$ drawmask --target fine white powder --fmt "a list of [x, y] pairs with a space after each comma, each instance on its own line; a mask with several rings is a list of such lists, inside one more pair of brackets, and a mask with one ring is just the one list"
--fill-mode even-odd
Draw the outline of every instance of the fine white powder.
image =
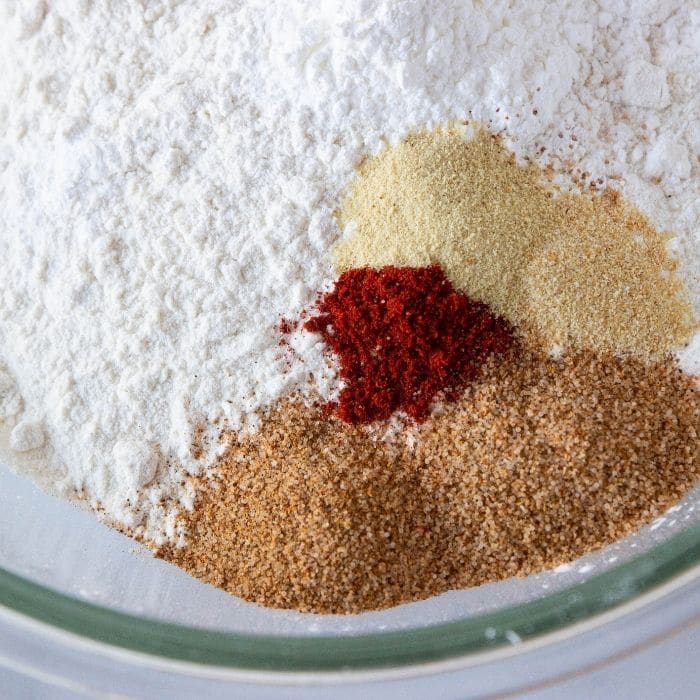
[[700, 198], [696, 189], [699, 154], [700, 11], [685, 0], [569, 2], [347, 1], [96, 0], [6, 0], [0, 4], [0, 419], [5, 457], [53, 491], [89, 503], [109, 521], [158, 540], [175, 538], [173, 503], [190, 503], [183, 477], [203, 467], [189, 452], [194, 427], [224, 421], [237, 430], [252, 426], [254, 411], [314, 378], [316, 389], [327, 396], [335, 382], [316, 339], [308, 333], [296, 336], [293, 364], [279, 346], [278, 319], [296, 316], [333, 277], [330, 249], [340, 235], [332, 215], [359, 159], [415, 128], [472, 117], [504, 132], [515, 151], [568, 170], [571, 163], [621, 190], [660, 226], [671, 230], [693, 300], [698, 300]]

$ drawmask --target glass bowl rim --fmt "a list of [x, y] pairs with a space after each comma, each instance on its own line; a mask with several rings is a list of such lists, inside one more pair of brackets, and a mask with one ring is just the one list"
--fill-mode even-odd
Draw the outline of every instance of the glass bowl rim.
[[700, 576], [700, 525], [699, 521], [638, 556], [590, 578], [527, 602], [454, 621], [400, 630], [347, 635], [286, 636], [216, 631], [132, 615], [71, 597], [0, 568], [0, 605], [9, 612], [114, 652], [132, 652], [155, 661], [212, 669], [271, 674], [380, 671], [474, 657], [513, 646], [513, 642], [526, 642], [572, 628], [576, 625], [615, 610], [693, 570]]

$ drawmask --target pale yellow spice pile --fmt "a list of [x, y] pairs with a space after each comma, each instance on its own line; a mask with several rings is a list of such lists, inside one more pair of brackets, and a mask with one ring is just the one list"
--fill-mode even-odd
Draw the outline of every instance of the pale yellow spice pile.
[[362, 163], [337, 216], [341, 226], [351, 225], [355, 230], [335, 248], [336, 264], [339, 271], [353, 267], [394, 265], [423, 266], [438, 261], [453, 285], [471, 297], [483, 301], [514, 324], [534, 329], [545, 342], [648, 358], [662, 358], [684, 343], [696, 327], [691, 308], [666, 248], [667, 236], [656, 231], [640, 212], [626, 205], [613, 190], [602, 194], [563, 192], [555, 188], [536, 164], [519, 165], [498, 137], [478, 129], [469, 140], [458, 127], [416, 133]]
[[634, 359], [621, 360], [584, 351], [556, 360], [536, 350], [520, 349], [504, 361], [493, 360], [459, 401], [388, 442], [376, 442], [365, 429], [345, 424], [302, 402], [281, 401], [263, 418], [259, 433], [231, 442], [214, 478], [195, 479], [195, 510], [180, 513], [188, 535], [186, 548], [162, 547], [157, 554], [198, 577], [243, 598], [269, 606], [327, 613], [352, 613], [424, 598], [444, 591], [537, 572], [566, 562], [634, 531], [678, 501], [700, 475], [700, 397], [693, 380], [670, 362], [650, 365]]

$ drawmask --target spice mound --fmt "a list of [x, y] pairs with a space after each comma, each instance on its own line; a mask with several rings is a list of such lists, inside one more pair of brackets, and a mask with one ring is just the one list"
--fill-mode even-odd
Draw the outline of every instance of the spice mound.
[[422, 268], [400, 268], [388, 266], [378, 270], [367, 268], [346, 271], [338, 279], [333, 290], [322, 297], [317, 306], [318, 314], [306, 321], [304, 329], [319, 333], [337, 356], [340, 376], [344, 383], [339, 397], [336, 415], [349, 423], [364, 423], [387, 419], [398, 410], [417, 420], [424, 420], [429, 413], [432, 401], [440, 391], [453, 398], [459, 395], [461, 389], [478, 374], [480, 365], [492, 354], [501, 354], [510, 346], [512, 339], [510, 324], [491, 314], [485, 305], [474, 302], [454, 289], [437, 264]]
[[270, 606], [324, 613], [355, 613], [422, 599], [445, 591], [538, 572], [569, 561], [628, 534], [677, 503], [700, 476], [700, 394], [694, 377], [682, 372], [672, 355], [697, 326], [664, 234], [614, 192], [584, 193], [559, 189], [538, 166], [520, 163], [492, 134], [453, 127], [416, 133], [361, 164], [336, 217], [341, 225], [353, 227], [334, 250], [338, 279], [333, 287], [302, 313], [303, 325], [283, 319], [276, 327], [288, 352], [300, 336], [337, 370], [340, 381], [337, 401], [313, 390], [292, 392], [261, 411], [256, 433], [222, 432], [224, 453], [210, 474], [193, 479], [194, 508], [180, 511], [179, 526], [186, 535], [186, 547], [162, 546], [157, 553], [195, 575], [245, 599]]
[[473, 299], [481, 301], [516, 326], [534, 330], [544, 343], [659, 359], [683, 344], [697, 327], [685, 289], [676, 273], [677, 261], [666, 252], [668, 236], [655, 230], [646, 217], [610, 189], [600, 194], [560, 190], [536, 164], [520, 164], [497, 136], [471, 125], [467, 130], [455, 126], [411, 134], [403, 141], [362, 162], [337, 215], [341, 226], [353, 225], [352, 233], [338, 244], [335, 251], [337, 270], [364, 266], [440, 264], [453, 286]]
[[188, 533], [188, 546], [161, 548], [158, 554], [201, 578], [243, 598], [270, 606], [328, 613], [354, 613], [420, 599], [451, 589], [539, 571], [564, 563], [627, 534], [676, 503], [700, 475], [700, 399], [693, 380], [668, 362], [653, 365], [580, 351], [556, 360], [533, 348], [512, 347], [507, 357], [492, 357], [459, 400], [389, 440], [379, 442], [367, 427], [348, 424], [300, 401], [282, 401], [263, 417], [259, 433], [240, 439], [233, 434], [215, 479], [197, 479], [195, 508], [180, 515]]

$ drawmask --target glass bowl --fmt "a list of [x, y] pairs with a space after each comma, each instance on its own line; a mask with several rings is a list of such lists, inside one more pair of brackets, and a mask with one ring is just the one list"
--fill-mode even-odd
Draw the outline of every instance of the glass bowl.
[[18, 623], [39, 623], [63, 634], [64, 639], [100, 647], [102, 654], [133, 654], [144, 664], [168, 664], [184, 673], [257, 674], [262, 678], [294, 674], [387, 674], [398, 670], [416, 672], [449, 662], [454, 667], [473, 665], [497, 652], [516, 654], [536, 643], [575, 634], [584, 626], [606, 623], [634, 604], [643, 605], [659, 592], [690, 581], [700, 583], [700, 487], [696, 487], [680, 504], [632, 536], [557, 569], [521, 579], [512, 579], [385, 610], [352, 616], [318, 615], [266, 609], [240, 600], [195, 580], [170, 564], [154, 559], [146, 549], [97, 522], [93, 515], [41, 492], [34, 484], [0, 464], [0, 610]]

